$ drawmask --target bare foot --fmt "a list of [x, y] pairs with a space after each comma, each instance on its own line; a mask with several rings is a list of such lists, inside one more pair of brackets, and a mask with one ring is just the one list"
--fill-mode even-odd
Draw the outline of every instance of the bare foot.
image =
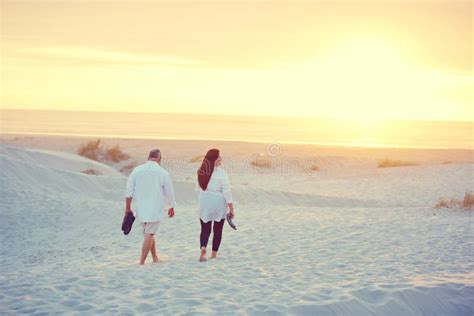
[[153, 258], [153, 263], [158, 263], [159, 262], [159, 258], [157, 257], [155, 258]]
[[205, 262], [207, 261], [206, 254], [206, 248], [202, 247], [201, 250], [201, 252], [199, 260], [201, 262]]
[[212, 259], [216, 259], [217, 257], [217, 251], [212, 251], [211, 258]]

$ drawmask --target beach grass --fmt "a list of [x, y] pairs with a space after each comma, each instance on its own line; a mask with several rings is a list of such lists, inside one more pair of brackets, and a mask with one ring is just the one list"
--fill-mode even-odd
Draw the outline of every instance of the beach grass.
[[138, 164], [136, 161], [133, 161], [123, 166], [119, 171], [124, 174], [127, 175], [129, 175]]
[[81, 173], [89, 175], [98, 175], [102, 174], [98, 171], [94, 169], [88, 169], [81, 171]]
[[463, 200], [461, 200], [453, 198], [440, 198], [434, 207], [439, 208], [449, 208], [454, 207], [466, 209], [474, 209], [474, 192], [466, 192], [464, 196]]
[[383, 168], [398, 167], [409, 166], [413, 166], [417, 165], [416, 163], [408, 161], [399, 160], [395, 160], [387, 158], [383, 159], [378, 161], [378, 168]]
[[196, 155], [192, 157], [189, 161], [191, 163], [201, 162], [203, 160], [204, 156], [202, 155]]
[[81, 144], [76, 152], [81, 156], [88, 158], [92, 160], [99, 161], [100, 157], [101, 149], [102, 148], [101, 139], [99, 139], [95, 141], [91, 141]]
[[104, 155], [104, 160], [116, 163], [127, 160], [131, 157], [129, 155], [123, 152], [119, 144], [118, 144], [106, 149]]
[[130, 155], [129, 155], [122, 150], [119, 144], [116, 144], [111, 147], [105, 147], [101, 139], [97, 139], [97, 140], [86, 142], [80, 145], [77, 151], [79, 155], [96, 161], [103, 162], [107, 162], [118, 163], [130, 159]]
[[309, 166], [308, 170], [315, 172], [320, 171], [320, 167], [317, 165], [313, 164]]
[[255, 167], [262, 168], [270, 168], [272, 165], [272, 161], [269, 159], [262, 157], [257, 157], [257, 158], [251, 161], [250, 164]]
[[474, 209], [474, 192], [466, 192], [466, 193], [463, 200], [462, 204], [463, 208], [468, 209]]

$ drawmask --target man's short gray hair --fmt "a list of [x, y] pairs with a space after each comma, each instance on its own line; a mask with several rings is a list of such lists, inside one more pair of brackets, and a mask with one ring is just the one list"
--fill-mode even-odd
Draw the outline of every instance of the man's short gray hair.
[[159, 159], [161, 157], [161, 153], [159, 149], [154, 149], [150, 151], [148, 159], [152, 158]]

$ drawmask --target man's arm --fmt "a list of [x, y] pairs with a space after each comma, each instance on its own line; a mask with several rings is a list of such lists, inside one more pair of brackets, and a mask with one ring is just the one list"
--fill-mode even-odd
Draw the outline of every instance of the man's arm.
[[133, 212], [132, 211], [131, 209], [132, 197], [126, 197], [126, 202], [125, 213]]
[[132, 200], [135, 190], [135, 174], [136, 173], [132, 172], [129, 177], [127, 181], [126, 195], [125, 208], [125, 213], [132, 212], [131, 206], [132, 202]]
[[168, 214], [170, 218], [174, 216], [174, 208], [176, 204], [175, 201], [174, 189], [170, 178], [169, 174], [165, 174], [165, 180], [163, 186], [163, 188], [164, 194], [168, 202], [169, 206]]

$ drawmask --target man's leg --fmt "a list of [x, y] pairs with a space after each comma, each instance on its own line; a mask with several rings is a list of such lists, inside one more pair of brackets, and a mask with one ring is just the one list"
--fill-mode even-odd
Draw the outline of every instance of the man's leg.
[[158, 256], [156, 250], [156, 248], [155, 235], [152, 235], [153, 239], [152, 237], [152, 242], [150, 251], [152, 255], [153, 259], [154, 264], [155, 263], [158, 262]]
[[142, 252], [140, 260], [140, 265], [143, 265], [145, 262], [147, 256], [151, 248], [153, 239], [153, 235], [151, 234], [144, 234], [144, 241], [142, 247]]

